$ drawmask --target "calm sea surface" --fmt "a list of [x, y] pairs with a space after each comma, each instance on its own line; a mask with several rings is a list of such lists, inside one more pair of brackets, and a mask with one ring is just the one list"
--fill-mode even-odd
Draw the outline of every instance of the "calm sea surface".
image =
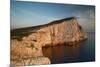
[[80, 43], [75, 44], [70, 46], [66, 45], [51, 47], [47, 47], [43, 48], [43, 52], [45, 56], [50, 58], [52, 64], [63, 63], [79, 62], [81, 62], [95, 61], [95, 33], [93, 32], [88, 32], [88, 39], [87, 40]]

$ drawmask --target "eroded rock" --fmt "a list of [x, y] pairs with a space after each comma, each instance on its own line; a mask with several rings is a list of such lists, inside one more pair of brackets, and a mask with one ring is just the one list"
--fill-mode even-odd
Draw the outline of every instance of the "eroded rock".
[[[39, 56], [43, 56], [42, 49], [43, 46], [54, 46], [59, 44], [60, 45], [64, 44], [65, 43], [70, 43], [79, 42], [87, 38], [87, 36], [85, 32], [84, 32], [82, 28], [78, 23], [77, 19], [74, 17], [70, 17], [72, 18], [67, 18], [55, 21], [52, 22], [47, 24], [34, 27], [26, 28], [19, 29], [11, 31], [14, 32], [10, 34], [12, 34], [11, 39], [12, 37], [11, 42], [11, 62], [15, 64], [13, 65], [28, 65], [27, 62], [28, 64], [29, 60], [29, 58], [35, 58], [33, 59], [30, 61], [33, 63], [29, 64], [30, 65], [35, 64], [50, 64], [50, 60], [47, 58], [41, 57]], [[26, 60], [24, 59], [25, 63], [22, 63], [23, 59], [22, 61], [23, 58], [27, 58]], [[37, 56], [39, 59], [36, 58]]]
[[27, 58], [19, 59], [11, 61], [11, 65], [12, 63], [14, 67], [15, 65], [15, 67], [18, 66], [24, 66], [37, 65], [45, 65], [43, 64], [47, 65], [45, 64], [51, 64], [50, 59], [46, 57], [42, 56], [38, 56], [38, 57]]

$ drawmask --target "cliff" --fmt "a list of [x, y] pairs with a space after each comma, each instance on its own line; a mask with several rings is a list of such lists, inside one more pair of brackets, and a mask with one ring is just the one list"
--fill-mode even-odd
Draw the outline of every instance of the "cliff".
[[79, 42], [87, 38], [87, 36], [85, 32], [84, 32], [82, 28], [79, 24], [76, 18], [74, 17], [69, 17], [71, 18], [66, 18], [59, 20], [54, 21], [47, 24], [37, 26], [25, 28], [12, 30], [11, 33], [11, 60], [22, 58], [35, 57], [43, 56], [42, 49], [42, 47], [47, 46], [52, 46], [65, 44]]
[[38, 41], [41, 45], [42, 43], [44, 47], [45, 44], [45, 46], [48, 45], [54, 46], [55, 45], [67, 43], [74, 42], [79, 42], [87, 38], [86, 34], [83, 30], [82, 28], [78, 23], [77, 19], [74, 17], [70, 17], [72, 18], [67, 18], [60, 20], [55, 21], [48, 24], [44, 27], [38, 30], [37, 33], [37, 37], [36, 35], [37, 39], [37, 43]]
[[77, 42], [78, 42], [87, 38], [86, 34], [83, 30], [82, 28], [78, 23], [77, 19], [74, 17], [70, 17], [72, 18], [67, 18], [59, 20], [54, 21], [50, 23], [43, 25], [36, 26], [32, 27], [25, 28], [13, 30], [11, 32], [11, 38], [13, 39], [22, 40], [33, 39], [33, 41], [37, 41], [38, 43], [43, 42], [45, 46], [47, 44], [53, 45], [62, 43]]

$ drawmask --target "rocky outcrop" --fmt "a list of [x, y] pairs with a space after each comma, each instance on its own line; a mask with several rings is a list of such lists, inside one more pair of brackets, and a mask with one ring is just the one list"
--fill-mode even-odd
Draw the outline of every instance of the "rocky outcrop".
[[49, 45], [53, 46], [59, 44], [67, 43], [74, 42], [79, 42], [87, 38], [86, 34], [83, 30], [82, 28], [78, 23], [77, 19], [74, 17], [70, 17], [72, 18], [67, 18], [60, 20], [59, 20], [52, 22], [45, 27], [42, 28], [37, 31], [37, 41], [44, 46]]
[[[79, 42], [87, 38], [86, 34], [83, 30], [82, 28], [78, 23], [77, 19], [74, 17], [70, 17], [72, 18], [67, 18], [59, 20], [57, 20], [47, 24], [33, 27], [25, 28], [13, 30], [11, 32], [11, 60], [14, 65], [16, 65], [18, 62], [16, 64], [14, 60], [19, 59], [26, 58], [43, 56], [42, 49], [42, 47], [46, 46], [50, 46], [61, 45], [66, 43], [69, 44], [67, 43], [72, 43]], [[36, 64], [44, 64], [45, 63], [40, 62], [38, 63], [37, 62]], [[32, 60], [34, 61], [32, 64], [35, 64], [35, 63], [35, 62], [37, 60]], [[44, 60], [39, 60], [42, 61], [44, 62]], [[48, 64], [48, 60], [47, 62], [46, 64]]]
[[[26, 66], [37, 65], [41, 65], [42, 63], [42, 65], [46, 64], [44, 65], [49, 64], [51, 64], [50, 60], [49, 59], [49, 58], [41, 56], [39, 56], [37, 57], [27, 58], [19, 59], [11, 61], [11, 63], [13, 66], [11, 67], [22, 66]], [[16, 65], [13, 65], [14, 64]]]

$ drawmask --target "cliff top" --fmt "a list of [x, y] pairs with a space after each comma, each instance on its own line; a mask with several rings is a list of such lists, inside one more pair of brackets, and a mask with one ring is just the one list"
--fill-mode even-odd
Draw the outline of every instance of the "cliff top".
[[74, 19], [76, 19], [76, 17], [71, 17], [62, 19], [59, 20], [55, 20], [51, 22], [46, 24], [40, 25], [29, 27], [20, 28], [11, 30], [12, 31], [17, 30], [19, 30], [24, 29], [22, 30], [26, 29], [24, 30], [28, 29], [32, 29], [30, 28], [36, 29], [36, 28], [45, 26], [50, 25], [61, 23], [64, 21], [68, 21]]
[[[58, 20], [53, 21], [47, 24], [46, 24], [35, 26], [22, 28], [11, 30], [11, 36], [15, 36], [21, 37], [26, 36], [32, 33], [37, 32], [35, 31], [39, 29], [50, 25], [62, 23], [64, 21], [68, 21], [74, 19], [76, 19], [76, 17], [68, 17], [70, 18], [66, 18]], [[12, 38], [13, 37], [11, 37], [11, 38]]]
[[68, 21], [74, 19], [76, 19], [76, 17], [68, 17], [70, 18], [66, 18], [58, 20], [53, 21], [45, 25], [51, 25], [61, 23], [64, 21]]

